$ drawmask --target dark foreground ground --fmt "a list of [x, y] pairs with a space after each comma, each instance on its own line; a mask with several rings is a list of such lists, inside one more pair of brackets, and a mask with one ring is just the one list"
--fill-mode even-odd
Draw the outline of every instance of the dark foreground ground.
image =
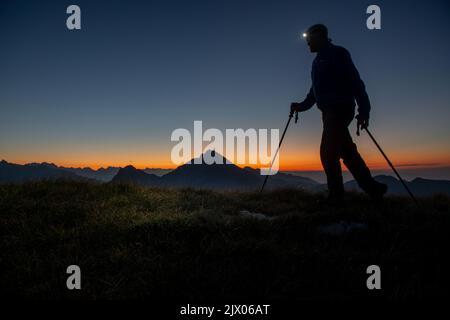
[[[422, 200], [422, 208], [418, 209], [406, 198], [389, 198], [382, 206], [374, 206], [362, 195], [350, 194], [350, 204], [341, 209], [334, 209], [322, 203], [323, 195], [289, 190], [266, 193], [220, 193], [208, 191], [145, 189], [124, 185], [95, 184], [72, 182], [42, 182], [20, 185], [0, 185], [0, 295], [44, 299], [67, 298], [71, 299], [176, 298], [182, 301], [266, 300], [382, 298], [393, 299], [445, 297], [450, 270], [446, 259], [449, 253], [450, 199], [442, 196]], [[73, 264], [80, 265], [82, 276], [82, 289], [69, 291], [66, 287], [66, 267]], [[366, 286], [366, 267], [373, 264], [381, 267], [381, 291], [369, 291]], [[277, 218], [265, 219], [239, 214], [241, 210], [263, 213]]]

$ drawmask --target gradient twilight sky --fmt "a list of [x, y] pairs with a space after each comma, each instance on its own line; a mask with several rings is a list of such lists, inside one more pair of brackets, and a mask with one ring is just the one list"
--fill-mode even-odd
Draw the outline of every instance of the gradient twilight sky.
[[[299, 36], [309, 25], [321, 22], [327, 25], [333, 42], [349, 49], [366, 85], [372, 104], [371, 129], [394, 163], [402, 165], [449, 165], [450, 111], [450, 5], [448, 1], [252, 1], [248, 0], [118, 1], [41, 1], [1, 0], [0, 6], [0, 159], [18, 163], [46, 161], [68, 166], [100, 166], [133, 164], [138, 167], [172, 167], [170, 152], [175, 143], [170, 141], [171, 132], [177, 128], [193, 129], [193, 120], [203, 120], [204, 128], [284, 128], [291, 101], [302, 101], [310, 86], [310, 72], [313, 55]], [[281, 169], [320, 169], [319, 149], [321, 130], [320, 111], [316, 107], [301, 115], [299, 124], [290, 128], [281, 152]], [[350, 128], [362, 155], [372, 167], [385, 167], [384, 161], [366, 134], [356, 138], [354, 122]], [[79, 4], [82, 14], [82, 31], [69, 31], [66, 27], [66, 7], [71, 4]], [[374, 3], [381, 7], [382, 29], [373, 31], [366, 29], [366, 7]]]

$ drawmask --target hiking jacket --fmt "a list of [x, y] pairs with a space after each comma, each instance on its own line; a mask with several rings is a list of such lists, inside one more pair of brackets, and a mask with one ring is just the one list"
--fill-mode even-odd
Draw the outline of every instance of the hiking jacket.
[[300, 106], [300, 111], [304, 111], [310, 109], [315, 103], [322, 112], [336, 112], [352, 110], [354, 113], [355, 105], [355, 99], [358, 106], [358, 114], [369, 116], [370, 108], [370, 102], [363, 82], [360, 77], [359, 73], [354, 64], [349, 53], [345, 48], [329, 43], [317, 53], [312, 65], [311, 77], [312, 79], [312, 86], [307, 96]]

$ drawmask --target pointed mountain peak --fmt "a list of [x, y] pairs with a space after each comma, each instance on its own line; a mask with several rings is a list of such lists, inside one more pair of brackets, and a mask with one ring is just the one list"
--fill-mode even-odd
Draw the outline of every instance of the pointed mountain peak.
[[218, 152], [213, 149], [213, 150], [210, 149], [206, 151], [203, 154], [196, 158], [191, 159], [188, 163], [193, 164], [232, 164], [232, 162], [227, 159], [222, 155]]

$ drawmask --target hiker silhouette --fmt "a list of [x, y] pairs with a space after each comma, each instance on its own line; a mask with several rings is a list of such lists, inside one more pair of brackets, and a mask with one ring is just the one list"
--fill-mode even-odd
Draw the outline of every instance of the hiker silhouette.
[[312, 65], [312, 86], [304, 101], [291, 103], [291, 112], [301, 112], [309, 110], [315, 103], [322, 113], [323, 130], [320, 149], [320, 155], [322, 164], [327, 177], [327, 182], [330, 200], [342, 200], [344, 193], [343, 179], [340, 158], [352, 174], [360, 187], [375, 200], [380, 200], [387, 191], [387, 186], [374, 180], [369, 169], [360, 155], [347, 128], [355, 116], [355, 100], [358, 106], [357, 125], [358, 130], [369, 126], [370, 102], [363, 83], [348, 51], [340, 46], [333, 45], [328, 37], [328, 31], [326, 26], [322, 24], [317, 24], [310, 27], [303, 35], [312, 53], [317, 53]]

